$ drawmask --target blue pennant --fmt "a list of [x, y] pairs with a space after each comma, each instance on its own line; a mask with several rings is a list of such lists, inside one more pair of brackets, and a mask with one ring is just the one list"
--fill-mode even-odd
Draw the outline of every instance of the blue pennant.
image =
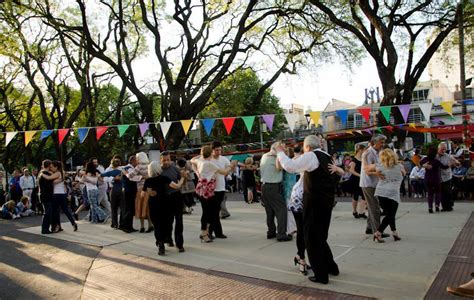
[[42, 140], [50, 136], [53, 132], [53, 130], [43, 130], [40, 137], [40, 140]]
[[336, 110], [336, 113], [337, 115], [340, 119], [344, 127], [346, 126], [348, 115], [348, 110], [346, 109], [342, 109], [344, 110]]
[[201, 121], [205, 129], [208, 136], [209, 136], [212, 130], [215, 120], [216, 119], [202, 119]]
[[79, 128], [77, 129], [78, 135], [78, 137], [81, 144], [83, 143], [87, 136], [89, 131], [89, 128]]

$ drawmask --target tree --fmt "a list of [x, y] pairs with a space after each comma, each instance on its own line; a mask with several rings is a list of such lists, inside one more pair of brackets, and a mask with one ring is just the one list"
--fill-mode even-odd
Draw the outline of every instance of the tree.
[[[337, 26], [352, 34], [363, 46], [375, 62], [382, 87], [384, 95], [381, 105], [406, 104], [410, 103], [413, 91], [417, 83], [431, 58], [443, 41], [457, 26], [457, 16], [456, 3], [451, 1], [418, 0], [408, 1], [398, 0], [381, 2], [374, 0], [342, 1], [336, 4], [329, 1], [310, 0], [309, 2], [325, 14], [327, 18]], [[433, 35], [430, 45], [426, 47], [419, 41], [428, 35]], [[401, 64], [399, 59], [404, 54], [406, 65]], [[397, 112], [397, 121], [402, 118]], [[401, 77], [397, 76], [400, 71]]]
[[[170, 6], [160, 1], [98, 1], [99, 8], [94, 7], [94, 11], [107, 12], [108, 20], [106, 30], [94, 32], [91, 23], [91, 9], [87, 9], [85, 1], [76, 0], [80, 13], [80, 21], [66, 22], [67, 16], [59, 14], [49, 0], [35, 2], [35, 9], [41, 12], [47, 23], [63, 34], [73, 43], [78, 46], [84, 41], [86, 50], [89, 54], [110, 66], [137, 99], [147, 122], [155, 122], [157, 117], [153, 112], [153, 100], [148, 98], [139, 85], [130, 59], [137, 53], [131, 49], [131, 45], [135, 45], [141, 36], [151, 35], [154, 43], [153, 51], [160, 68], [156, 82], [160, 90], [161, 112], [159, 119], [171, 121], [194, 118], [205, 107], [211, 97], [213, 90], [226, 78], [249, 63], [249, 58], [257, 53], [273, 56], [272, 50], [276, 46], [285, 45], [274, 50], [279, 57], [274, 70], [268, 72], [274, 73], [256, 96], [262, 98], [265, 90], [276, 80], [281, 73], [292, 72], [300, 54], [311, 52], [316, 45], [324, 39], [322, 34], [311, 34], [302, 39], [295, 38], [302, 34], [298, 26], [289, 26], [299, 15], [305, 3], [298, 1], [259, 1], [255, 0], [235, 2], [231, 1], [204, 1], [197, 3], [189, 0], [183, 1], [176, 0]], [[175, 149], [183, 137], [183, 133], [178, 123], [174, 123], [168, 136], [168, 141], [175, 141], [168, 146]], [[161, 136], [157, 130], [151, 130], [156, 139]], [[176, 33], [177, 38], [173, 39], [167, 31]], [[322, 31], [329, 30], [321, 24]]]
[[[199, 114], [200, 118], [214, 118], [238, 116], [256, 116], [264, 114], [275, 114], [275, 120], [272, 131], [267, 133], [272, 137], [276, 137], [282, 128], [283, 112], [280, 106], [279, 100], [276, 96], [272, 95], [270, 89], [266, 89], [259, 102], [257, 95], [261, 90], [263, 84], [253, 69], [249, 68], [247, 69], [238, 71], [224, 80], [219, 85], [213, 92], [207, 107]], [[249, 133], [243, 121], [236, 121], [233, 130], [228, 137], [223, 125], [219, 121], [215, 126], [213, 139], [219, 138], [221, 140], [234, 143], [246, 143], [259, 140], [259, 133], [258, 122], [256, 119], [250, 133]]]

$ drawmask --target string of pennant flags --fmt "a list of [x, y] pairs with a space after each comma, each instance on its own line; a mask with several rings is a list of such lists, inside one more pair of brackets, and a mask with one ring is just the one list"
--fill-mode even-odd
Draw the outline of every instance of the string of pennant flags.
[[[150, 123], [111, 125], [92, 127], [68, 128], [57, 129], [3, 132], [2, 133], [6, 134], [5, 145], [8, 146], [18, 133], [24, 133], [24, 140], [25, 148], [39, 132], [39, 140], [44, 140], [57, 131], [59, 144], [61, 145], [67, 135], [72, 131], [76, 131], [80, 143], [83, 143], [87, 137], [91, 129], [95, 129], [96, 137], [97, 142], [110, 128], [117, 128], [119, 137], [123, 136], [131, 126], [138, 126], [142, 138], [149, 129], [150, 124], [159, 125], [165, 139], [172, 124], [180, 122], [185, 135], [187, 135], [192, 125], [193, 121], [200, 121], [207, 135], [210, 136], [216, 120], [221, 120], [226, 130], [227, 134], [230, 134], [237, 118], [244, 122], [246, 128], [249, 133], [251, 132], [256, 118], [260, 116], [269, 130], [272, 132], [275, 114], [266, 114], [262, 115], [232, 117], [197, 119], [191, 119], [175, 121], [167, 121], [154, 123]], [[411, 104], [403, 104], [397, 105], [382, 106], [378, 108], [388, 123], [390, 123], [390, 118], [393, 107], [397, 107], [401, 114], [405, 123], [394, 126], [408, 125], [412, 128], [417, 128], [414, 123], [407, 124], [409, 113], [411, 108]], [[426, 120], [430, 120], [433, 103], [419, 103], [418, 106]], [[294, 131], [298, 119], [298, 115], [294, 113], [284, 113], [285, 117], [289, 127], [290, 131]], [[361, 114], [365, 121], [369, 123], [372, 111], [372, 107], [359, 107], [355, 109]], [[342, 109], [334, 111], [344, 126], [348, 125], [347, 124], [349, 109]], [[453, 113], [453, 101], [442, 101], [434, 104], [441, 106], [451, 117]], [[323, 111], [308, 112], [310, 118], [314, 124], [318, 124]], [[358, 133], [366, 132], [370, 134], [381, 128], [390, 130], [395, 127], [390, 125], [379, 128], [375, 127], [371, 129], [353, 130]], [[474, 104], [474, 99], [462, 100], [468, 105]]]

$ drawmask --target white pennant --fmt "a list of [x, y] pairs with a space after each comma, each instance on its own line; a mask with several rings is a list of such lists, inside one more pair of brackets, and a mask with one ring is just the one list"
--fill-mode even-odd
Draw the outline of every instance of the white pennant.
[[433, 104], [434, 103], [421, 103], [420, 102], [419, 107], [424, 116], [426, 121], [429, 121], [430, 119], [431, 112]]
[[172, 123], [173, 122], [160, 122], [160, 126], [163, 134], [163, 136], [165, 139], [167, 135], [169, 130]]
[[285, 116], [290, 129], [290, 131], [292, 131], [293, 133], [296, 124], [297, 118], [297, 114], [290, 113], [286, 113]]
[[7, 132], [6, 135], [6, 142], [5, 146], [9, 146], [8, 145], [17, 134], [19, 132]]

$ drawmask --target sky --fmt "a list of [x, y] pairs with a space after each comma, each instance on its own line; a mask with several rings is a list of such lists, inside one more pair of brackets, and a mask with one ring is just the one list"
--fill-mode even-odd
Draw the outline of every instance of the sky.
[[378, 76], [375, 64], [370, 58], [365, 58], [358, 66], [354, 66], [352, 72], [347, 67], [337, 63], [326, 64], [314, 70], [300, 70], [299, 75], [284, 75], [279, 78], [273, 86], [273, 92], [280, 100], [282, 107], [287, 108], [293, 103], [299, 104], [316, 111], [323, 110], [332, 99], [340, 100], [357, 105], [362, 105], [365, 99], [365, 88], [369, 89], [379, 87], [382, 94], [382, 88]]

